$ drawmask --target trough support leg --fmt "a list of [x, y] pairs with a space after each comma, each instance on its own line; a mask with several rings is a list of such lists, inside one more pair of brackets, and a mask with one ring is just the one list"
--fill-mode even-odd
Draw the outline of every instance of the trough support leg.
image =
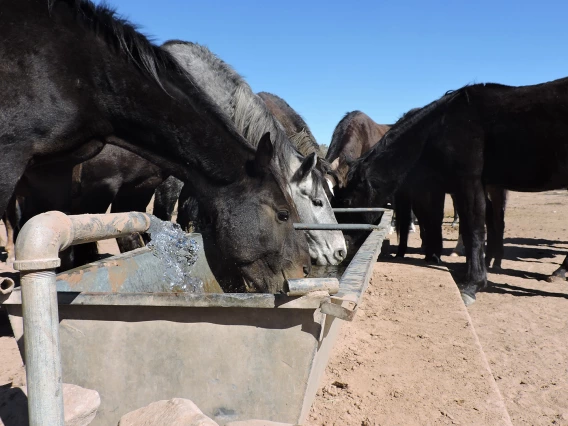
[[64, 426], [64, 417], [62, 385], [62, 374], [59, 335], [59, 321], [55, 269], [41, 271], [29, 272], [22, 272], [21, 279], [26, 374], [27, 380], [29, 422], [30, 426]]

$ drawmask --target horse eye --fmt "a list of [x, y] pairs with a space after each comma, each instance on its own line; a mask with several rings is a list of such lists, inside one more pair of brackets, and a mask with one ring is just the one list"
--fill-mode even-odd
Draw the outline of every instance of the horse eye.
[[319, 207], [323, 207], [323, 201], [320, 199], [313, 199], [312, 202], [314, 206]]
[[277, 212], [277, 217], [279, 221], [284, 222], [288, 221], [289, 217], [289, 212], [285, 210], [284, 210]]

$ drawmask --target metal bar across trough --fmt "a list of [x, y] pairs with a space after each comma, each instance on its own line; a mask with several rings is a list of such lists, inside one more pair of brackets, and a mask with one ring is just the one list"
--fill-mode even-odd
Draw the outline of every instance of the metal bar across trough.
[[392, 211], [392, 209], [382, 208], [333, 208], [333, 212], [336, 213], [351, 213], [370, 212], [381, 212]]
[[364, 224], [320, 224], [298, 223], [293, 224], [295, 230], [342, 230], [340, 231], [349, 230], [362, 230], [371, 231], [380, 229], [380, 225]]

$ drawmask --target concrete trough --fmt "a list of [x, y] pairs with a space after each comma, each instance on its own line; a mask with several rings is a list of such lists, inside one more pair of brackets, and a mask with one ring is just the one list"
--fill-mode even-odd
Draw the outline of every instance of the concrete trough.
[[[307, 417], [342, 322], [353, 318], [367, 286], [372, 270], [391, 222], [392, 212], [388, 211], [383, 214], [379, 227], [371, 232], [339, 280], [338, 290], [332, 279], [313, 278], [291, 284], [289, 294], [222, 294], [201, 251], [195, 274], [204, 279], [206, 294], [154, 291], [162, 288], [160, 266], [147, 248], [115, 256], [56, 276], [62, 381], [99, 391], [101, 404], [93, 425], [116, 425], [121, 416], [158, 400], [185, 398], [192, 400], [204, 413], [222, 425], [230, 421], [261, 419], [301, 425]], [[24, 348], [21, 290], [17, 287], [3, 303], [8, 312], [14, 333], [22, 353]], [[302, 285], [310, 290], [324, 288], [301, 295], [298, 288]]]

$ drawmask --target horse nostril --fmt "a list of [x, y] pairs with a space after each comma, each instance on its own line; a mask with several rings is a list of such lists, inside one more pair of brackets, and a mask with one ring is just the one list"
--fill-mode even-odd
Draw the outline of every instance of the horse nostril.
[[336, 258], [343, 260], [346, 256], [346, 254], [345, 250], [341, 249], [340, 249], [336, 251]]
[[304, 273], [306, 277], [308, 276], [311, 270], [311, 265], [304, 265], [303, 268]]

